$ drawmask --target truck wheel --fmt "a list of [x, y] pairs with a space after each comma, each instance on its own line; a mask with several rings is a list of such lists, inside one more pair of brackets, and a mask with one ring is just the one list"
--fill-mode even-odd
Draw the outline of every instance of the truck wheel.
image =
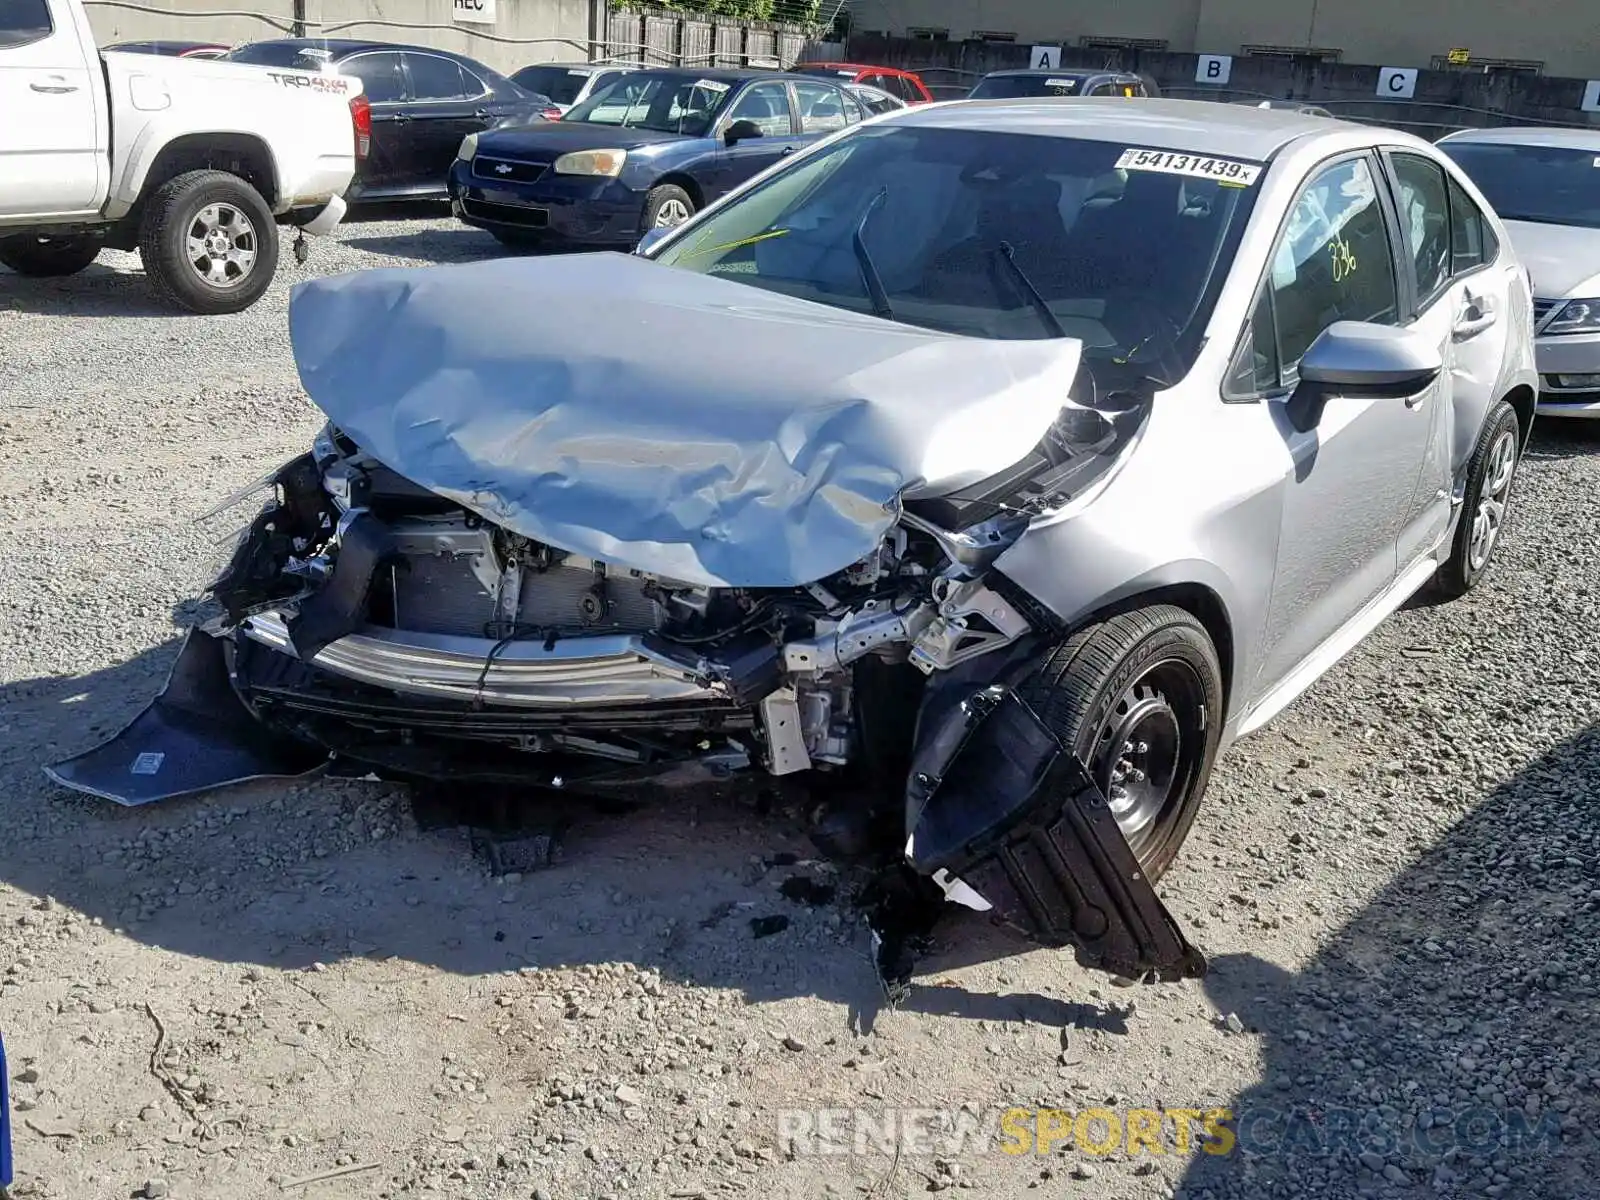
[[84, 269], [95, 260], [101, 248], [101, 242], [90, 234], [65, 236], [22, 236], [0, 240], [0, 262], [20, 275], [35, 277], [59, 277], [74, 274]]
[[263, 198], [248, 182], [230, 173], [210, 169], [187, 172], [167, 181], [148, 199], [140, 226], [139, 249], [153, 289], [162, 300], [193, 312], [207, 315], [235, 313], [251, 306], [270, 285], [277, 266], [279, 249], [277, 225]]
[[1193, 823], [1217, 752], [1223, 724], [1224, 692], [1220, 662], [1205, 628], [1193, 615], [1175, 606], [1157, 605], [1116, 615], [1078, 631], [1064, 642], [1017, 691], [1053, 732], [1078, 755], [1107, 799], [1118, 824], [1148, 878], [1156, 880], [1171, 866]]

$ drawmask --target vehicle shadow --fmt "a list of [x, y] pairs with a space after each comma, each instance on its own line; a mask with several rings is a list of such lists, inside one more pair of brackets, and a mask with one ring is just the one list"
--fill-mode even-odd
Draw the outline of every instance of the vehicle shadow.
[[[135, 256], [103, 251], [101, 259], [75, 275], [56, 278], [32, 278], [20, 276], [0, 265], [0, 311], [51, 316], [181, 319], [189, 315], [161, 304], [152, 296], [145, 276]], [[109, 255], [121, 260], [115, 267], [104, 260]]]
[[345, 236], [340, 240], [350, 248], [391, 258], [438, 264], [469, 262], [512, 255], [517, 252], [501, 245], [488, 233], [462, 225], [459, 229], [441, 230], [433, 228], [399, 235]]
[[1220, 1013], [1232, 1013], [1261, 1040], [1262, 1074], [1253, 1088], [1213, 1103], [1231, 1112], [1235, 1144], [1193, 1156], [1180, 1196], [1479, 1195], [1561, 1200], [1593, 1195], [1600, 1165], [1600, 1043], [1592, 1034], [1600, 1015], [1600, 827], [1593, 804], [1593, 781], [1600, 777], [1600, 730], [1591, 730], [1543, 754], [1486, 796], [1472, 812], [1366, 904], [1303, 968], [1292, 972], [1248, 954], [1214, 959], [1205, 987]]
[[[211, 961], [290, 969], [391, 956], [467, 976], [519, 969], [627, 962], [694, 986], [737, 990], [751, 1003], [805, 996], [838, 1002], [857, 1031], [870, 1031], [885, 1003], [865, 919], [850, 901], [862, 872], [819, 862], [801, 811], [762, 808], [743, 796], [715, 797], [696, 792], [628, 808], [569, 800], [531, 815], [534, 828], [559, 832], [560, 859], [519, 876], [493, 876], [467, 828], [413, 820], [411, 790], [398, 785], [332, 777], [256, 783], [131, 810], [69, 792], [44, 777], [41, 766], [88, 749], [125, 726], [159, 690], [177, 653], [176, 639], [109, 668], [84, 675], [38, 678], [0, 686], [5, 732], [0, 765], [0, 882], [55, 901], [144, 943]], [[941, 983], [912, 985], [904, 1011], [1121, 1030], [1120, 1011], [1029, 992], [979, 993]], [[1030, 945], [951, 905], [921, 972], [924, 977], [1025, 952]], [[779, 890], [797, 876], [821, 887], [789, 900]]]

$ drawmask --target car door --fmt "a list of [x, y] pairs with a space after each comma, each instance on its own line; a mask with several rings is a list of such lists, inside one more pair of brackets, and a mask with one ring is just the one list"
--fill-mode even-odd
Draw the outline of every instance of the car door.
[[732, 102], [717, 123], [718, 137], [724, 137], [728, 128], [738, 121], [749, 120], [762, 130], [761, 136], [741, 140], [719, 151], [719, 166], [715, 176], [718, 194], [726, 193], [799, 147], [800, 141], [795, 130], [788, 87], [782, 80], [758, 82], [748, 85]]
[[337, 63], [339, 72], [360, 78], [371, 107], [371, 139], [368, 157], [361, 162], [358, 171], [360, 194], [393, 191], [402, 188], [410, 170], [408, 159], [411, 153], [410, 116], [406, 109], [406, 87], [403, 61], [398, 51], [371, 51], [354, 55]]
[[1316, 428], [1297, 432], [1285, 411], [1304, 352], [1329, 325], [1346, 319], [1398, 326], [1403, 316], [1395, 236], [1376, 158], [1367, 152], [1325, 162], [1310, 175], [1294, 202], [1269, 263], [1254, 319], [1255, 360], [1271, 417], [1288, 450], [1293, 469], [1284, 484], [1278, 557], [1270, 599], [1258, 693], [1281, 682], [1395, 582], [1397, 541], [1433, 437], [1432, 423], [1439, 396], [1424, 393], [1419, 402], [1332, 395]]
[[103, 152], [103, 119], [98, 106], [98, 80], [89, 72], [94, 50], [84, 45], [65, 5], [53, 14], [48, 0], [5, 0], [0, 3], [0, 217], [68, 214], [96, 209], [108, 171]]
[[488, 128], [492, 121], [488, 103], [488, 91], [474, 75], [469, 80], [457, 61], [437, 55], [407, 50], [403, 56], [407, 77], [407, 113], [411, 119], [406, 133], [411, 142], [405, 186], [419, 190], [436, 187], [441, 193], [445, 190], [446, 177], [464, 136]]

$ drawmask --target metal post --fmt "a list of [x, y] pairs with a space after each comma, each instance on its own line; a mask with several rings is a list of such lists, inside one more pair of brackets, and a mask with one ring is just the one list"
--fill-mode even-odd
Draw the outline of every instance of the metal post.
[[0, 1197], [4, 1196], [13, 1179], [13, 1170], [9, 1099], [7, 1090], [9, 1077], [7, 1069], [4, 1049], [3, 1038], [0, 1038]]
[[306, 16], [306, 0], [293, 0], [293, 15], [292, 19], [293, 37], [302, 38], [306, 36], [307, 23]]

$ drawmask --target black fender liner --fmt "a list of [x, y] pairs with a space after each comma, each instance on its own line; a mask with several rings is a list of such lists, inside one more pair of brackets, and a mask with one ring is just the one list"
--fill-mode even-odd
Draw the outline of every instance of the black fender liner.
[[908, 788], [908, 861], [918, 872], [950, 884], [958, 880], [989, 903], [992, 917], [1045, 945], [1074, 948], [1079, 965], [1137, 979], [1172, 981], [1205, 976], [1206, 959], [1187, 939], [1140, 868], [1103, 795], [1079, 760], [1010, 688], [996, 685], [973, 692], [921, 735]]

